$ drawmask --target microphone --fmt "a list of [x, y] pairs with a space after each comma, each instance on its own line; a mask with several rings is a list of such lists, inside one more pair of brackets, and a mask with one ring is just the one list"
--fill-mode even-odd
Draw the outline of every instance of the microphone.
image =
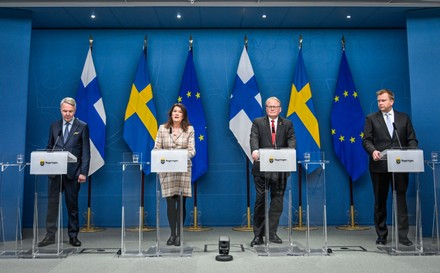
[[398, 135], [397, 129], [395, 124], [394, 122], [392, 123], [394, 131], [396, 135], [399, 145], [401, 150], [403, 150], [403, 149], [400, 139]]
[[58, 134], [55, 142], [51, 150], [51, 152], [53, 152], [59, 139], [61, 134], [62, 134], [62, 133], [61, 129]]
[[172, 133], [172, 126], [170, 126], [169, 131], [170, 136]]

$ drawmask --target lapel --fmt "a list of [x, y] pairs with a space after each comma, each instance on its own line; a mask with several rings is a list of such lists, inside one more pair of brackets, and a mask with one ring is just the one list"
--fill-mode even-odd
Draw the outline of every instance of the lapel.
[[[390, 135], [388, 131], [388, 128], [385, 122], [385, 120], [381, 111], [378, 111], [376, 115], [376, 118], [382, 129], [382, 130], [387, 137], [391, 140], [392, 140], [392, 137]], [[394, 112], [395, 114], [395, 111]]]
[[79, 125], [79, 123], [77, 119], [78, 118], [75, 118], [73, 124], [72, 124], [69, 132], [68, 137], [64, 145], [66, 146], [67, 144], [70, 140], [74, 132], [76, 132]]

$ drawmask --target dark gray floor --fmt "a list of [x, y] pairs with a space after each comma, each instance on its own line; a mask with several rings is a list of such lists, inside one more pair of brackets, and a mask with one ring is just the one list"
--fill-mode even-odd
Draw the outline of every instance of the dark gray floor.
[[[80, 233], [79, 238], [83, 244], [71, 254], [65, 258], [59, 259], [54, 258], [46, 259], [42, 258], [28, 259], [0, 259], [0, 272], [28, 272], [43, 273], [61, 272], [65, 273], [74, 272], [91, 272], [96, 273], [127, 272], [238, 272], [242, 273], [267, 272], [317, 272], [360, 273], [364, 272], [385, 273], [411, 272], [440, 273], [440, 257], [435, 255], [409, 256], [392, 256], [379, 250], [375, 244], [375, 234], [373, 229], [361, 231], [350, 231], [340, 230], [333, 227], [328, 227], [328, 245], [333, 251], [332, 255], [292, 256], [263, 257], [257, 255], [256, 250], [248, 246], [253, 237], [251, 232], [245, 232], [235, 231], [227, 227], [215, 227], [209, 231], [196, 232], [184, 231], [185, 246], [193, 246], [193, 253], [191, 257], [142, 257], [118, 256], [117, 252], [121, 246], [121, 230], [117, 228], [93, 233]], [[227, 262], [219, 262], [214, 259], [218, 253], [218, 241], [220, 236], [228, 236], [230, 240], [230, 253], [233, 257], [233, 261]], [[155, 243], [156, 232], [144, 232], [141, 247], [146, 250]], [[323, 245], [323, 232], [319, 229], [312, 232], [311, 247], [318, 247]], [[293, 233], [292, 243], [297, 246], [303, 246], [305, 242], [305, 234], [302, 230]], [[24, 249], [30, 249], [32, 242], [32, 232], [26, 231], [23, 242]], [[281, 231], [281, 237], [286, 241], [287, 232]], [[431, 242], [430, 238], [424, 238], [424, 242]], [[66, 248], [71, 247], [65, 243]]]

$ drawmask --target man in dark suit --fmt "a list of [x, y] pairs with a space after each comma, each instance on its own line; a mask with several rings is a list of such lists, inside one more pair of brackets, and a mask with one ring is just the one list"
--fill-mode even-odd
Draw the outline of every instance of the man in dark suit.
[[[72, 98], [64, 98], [60, 104], [60, 108], [62, 119], [51, 124], [47, 149], [52, 150], [61, 150], [68, 151], [77, 157], [77, 163], [68, 163], [67, 174], [60, 176], [58, 175], [49, 177], [48, 199], [48, 208], [46, 218], [46, 237], [37, 245], [40, 247], [55, 243], [55, 234], [57, 230], [59, 196], [60, 190], [65, 192], [65, 201], [68, 213], [68, 227], [69, 243], [73, 246], [78, 247], [82, 245], [77, 236], [79, 229], [78, 204], [78, 195], [80, 188], [80, 184], [85, 182], [88, 175], [90, 160], [90, 153], [89, 130], [87, 124], [74, 117], [76, 110], [76, 101]], [[62, 184], [62, 189], [59, 188]]]
[[[400, 147], [400, 143], [403, 148], [417, 148], [418, 144], [413, 126], [409, 117], [404, 113], [393, 110], [394, 96], [392, 91], [385, 89], [381, 89], [376, 93], [379, 111], [368, 115], [366, 119], [364, 131], [363, 147], [370, 156], [370, 161], [369, 168], [375, 197], [374, 214], [374, 220], [376, 232], [378, 236], [376, 244], [384, 246], [387, 242], [388, 229], [386, 224], [387, 214], [386, 206], [389, 189], [392, 184], [393, 174], [388, 172], [386, 160], [381, 160], [381, 152], [387, 149]], [[394, 173], [394, 178], [397, 198], [398, 232], [399, 243], [408, 246], [413, 244], [408, 238], [409, 225], [406, 198], [406, 192], [408, 187], [409, 177], [409, 173]]]
[[283, 198], [286, 186], [286, 181], [289, 173], [277, 172], [260, 172], [259, 151], [260, 148], [279, 148], [283, 147], [296, 148], [296, 139], [293, 125], [291, 121], [279, 116], [282, 110], [280, 100], [275, 97], [271, 97], [266, 100], [265, 106], [266, 108], [266, 116], [255, 119], [252, 125], [250, 137], [250, 144], [252, 155], [254, 161], [252, 171], [254, 178], [256, 193], [256, 198], [254, 208], [254, 221], [253, 225], [254, 233], [254, 238], [251, 243], [251, 247], [265, 243], [263, 237], [265, 233], [265, 192], [266, 186], [270, 193], [271, 199], [269, 213], [269, 241], [281, 244], [282, 241], [277, 234], [279, 219], [283, 210]]

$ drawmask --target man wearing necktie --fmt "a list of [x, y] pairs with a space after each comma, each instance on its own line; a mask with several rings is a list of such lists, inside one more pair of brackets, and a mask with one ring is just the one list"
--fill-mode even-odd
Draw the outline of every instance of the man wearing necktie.
[[[386, 221], [387, 219], [387, 212], [386, 208], [389, 189], [392, 184], [393, 174], [388, 172], [387, 165], [387, 160], [380, 160], [380, 153], [387, 149], [404, 147], [405, 148], [418, 148], [418, 143], [413, 126], [410, 119], [407, 114], [393, 110], [394, 98], [394, 93], [387, 89], [382, 89], [376, 92], [379, 111], [368, 115], [365, 122], [364, 133], [363, 146], [370, 158], [369, 170], [372, 182], [375, 199], [374, 210], [374, 220], [376, 232], [378, 236], [375, 244], [382, 245], [386, 245], [388, 232]], [[409, 173], [394, 173], [394, 177], [397, 196], [397, 206], [399, 243], [410, 247], [412, 243], [408, 238], [409, 225], [406, 198], [406, 192], [408, 187]]]
[[58, 175], [49, 176], [48, 199], [48, 206], [46, 218], [46, 235], [44, 239], [37, 244], [40, 248], [55, 243], [55, 233], [57, 232], [58, 208], [58, 197], [61, 189], [64, 194], [68, 215], [68, 227], [69, 243], [73, 246], [78, 247], [82, 244], [77, 238], [79, 230], [78, 203], [78, 195], [80, 188], [80, 184], [85, 182], [88, 175], [90, 160], [90, 145], [88, 125], [74, 116], [76, 111], [76, 103], [74, 99], [66, 97], [62, 100], [60, 104], [61, 119], [51, 124], [47, 149], [54, 151], [61, 150], [68, 151], [77, 157], [77, 163], [69, 163], [67, 169], [67, 174], [62, 176]]
[[269, 236], [268, 240], [274, 243], [282, 243], [282, 239], [277, 235], [277, 231], [279, 220], [283, 210], [283, 198], [286, 185], [286, 181], [289, 173], [279, 172], [260, 172], [259, 151], [260, 148], [280, 148], [285, 147], [292, 148], [296, 148], [296, 141], [293, 123], [289, 120], [279, 116], [282, 110], [280, 100], [275, 97], [271, 97], [266, 100], [266, 116], [254, 119], [250, 135], [250, 144], [253, 160], [254, 160], [252, 170], [256, 192], [256, 198], [254, 208], [254, 221], [253, 225], [254, 233], [254, 238], [251, 243], [251, 247], [265, 243], [263, 237], [265, 233], [265, 202], [265, 189], [267, 188], [270, 192], [269, 227]]

